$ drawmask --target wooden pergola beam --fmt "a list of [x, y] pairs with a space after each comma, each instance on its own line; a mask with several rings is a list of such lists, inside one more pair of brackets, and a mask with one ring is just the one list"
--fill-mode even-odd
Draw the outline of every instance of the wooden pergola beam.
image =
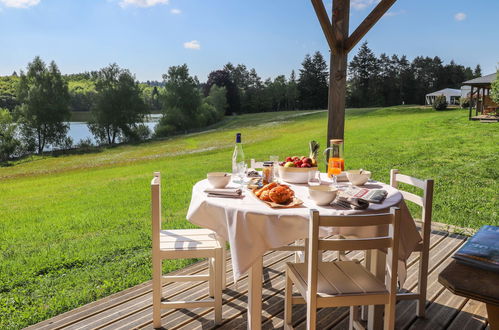
[[349, 34], [349, 24], [350, 0], [333, 0], [333, 8], [332, 27], [338, 37], [336, 46], [330, 55], [330, 68], [328, 106], [328, 118], [327, 145], [329, 146], [330, 139], [344, 139], [345, 109], [346, 84], [347, 72], [347, 62], [348, 52], [344, 46]]
[[397, 0], [382, 0], [371, 12], [347, 39], [345, 46], [347, 53], [352, 50], [355, 46], [365, 35], [377, 22], [388, 10]]
[[338, 44], [338, 40], [333, 30], [332, 25], [329, 20], [329, 17], [326, 10], [324, 5], [323, 0], [311, 0], [315, 12], [319, 21], [324, 34], [329, 45], [330, 49], [333, 53]]

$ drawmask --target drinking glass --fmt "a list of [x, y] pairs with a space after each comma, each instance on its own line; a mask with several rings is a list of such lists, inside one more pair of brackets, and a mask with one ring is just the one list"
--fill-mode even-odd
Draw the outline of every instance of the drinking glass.
[[337, 175], [341, 174], [342, 170], [341, 167], [329, 167], [328, 170], [331, 175], [332, 179], [333, 179], [332, 186], [338, 188], [339, 188], [339, 184], [337, 182]]
[[320, 173], [318, 170], [310, 170], [308, 173], [308, 185], [311, 186], [318, 186], [321, 184]]
[[244, 183], [244, 179], [246, 175], [247, 165], [245, 162], [241, 162], [237, 163], [237, 176], [239, 177], [239, 181], [242, 186]]
[[278, 178], [278, 176], [279, 156], [273, 155], [271, 155], [268, 159], [274, 163], [273, 168], [274, 174], [274, 178]]

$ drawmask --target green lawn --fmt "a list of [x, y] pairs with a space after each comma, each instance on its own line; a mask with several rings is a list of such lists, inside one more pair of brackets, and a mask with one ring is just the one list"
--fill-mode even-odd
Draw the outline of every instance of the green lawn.
[[[153, 171], [161, 171], [163, 176], [164, 227], [192, 227], [185, 219], [192, 185], [210, 171], [225, 171], [230, 169], [232, 148], [235, 132], [242, 131], [246, 158], [264, 159], [270, 155], [299, 155], [308, 153], [308, 141], [315, 139], [324, 145], [327, 113], [322, 112], [291, 112], [255, 114], [228, 118], [217, 130], [161, 141], [112, 148], [82, 155], [32, 157], [0, 169], [0, 329], [21, 328], [150, 279], [150, 251], [149, 184]], [[346, 167], [370, 169], [375, 179], [388, 182], [390, 168], [398, 168], [403, 172], [417, 177], [435, 179], [434, 221], [475, 228], [485, 224], [499, 224], [499, 180], [499, 125], [467, 121], [467, 112], [460, 110], [437, 112], [427, 108], [412, 107], [393, 107], [385, 109], [356, 109], [347, 111], [346, 134]], [[173, 262], [165, 266], [169, 270], [185, 265], [181, 262]]]

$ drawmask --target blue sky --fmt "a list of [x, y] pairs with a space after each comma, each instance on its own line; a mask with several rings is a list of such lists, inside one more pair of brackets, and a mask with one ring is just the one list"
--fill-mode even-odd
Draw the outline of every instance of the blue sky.
[[[192, 73], [204, 82], [210, 71], [221, 67], [228, 62], [245, 64], [250, 68], [254, 67], [263, 78], [284, 74], [288, 76], [292, 69], [298, 69], [305, 54], [318, 50], [325, 54], [329, 52], [310, 0], [0, 0], [0, 75], [10, 74], [23, 68], [38, 54], [46, 61], [55, 60], [64, 74], [98, 69], [114, 62], [133, 71], [139, 80], [159, 80], [169, 66], [187, 63]], [[399, 0], [365, 37], [374, 53], [405, 54], [411, 59], [418, 55], [439, 56], [447, 63], [453, 58], [457, 63], [472, 66], [480, 64], [484, 74], [493, 72], [499, 64], [499, 35], [493, 32], [498, 30], [499, 0]], [[378, 0], [351, 0], [350, 31], [354, 29], [376, 4]], [[325, 0], [326, 7], [331, 7], [331, 0]]]

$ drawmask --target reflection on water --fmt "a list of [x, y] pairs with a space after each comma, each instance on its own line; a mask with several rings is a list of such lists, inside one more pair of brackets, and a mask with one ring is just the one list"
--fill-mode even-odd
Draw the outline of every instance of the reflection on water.
[[[74, 145], [77, 145], [81, 140], [88, 139], [94, 144], [97, 144], [93, 136], [88, 127], [86, 122], [70, 122], [70, 127], [68, 131], [68, 136], [72, 138]], [[158, 122], [153, 120], [159, 119], [160, 115], [156, 115], [152, 114], [149, 119], [152, 120], [144, 123], [151, 131], [152, 134], [155, 127]], [[47, 146], [44, 151], [48, 151], [52, 150], [52, 146]]]

